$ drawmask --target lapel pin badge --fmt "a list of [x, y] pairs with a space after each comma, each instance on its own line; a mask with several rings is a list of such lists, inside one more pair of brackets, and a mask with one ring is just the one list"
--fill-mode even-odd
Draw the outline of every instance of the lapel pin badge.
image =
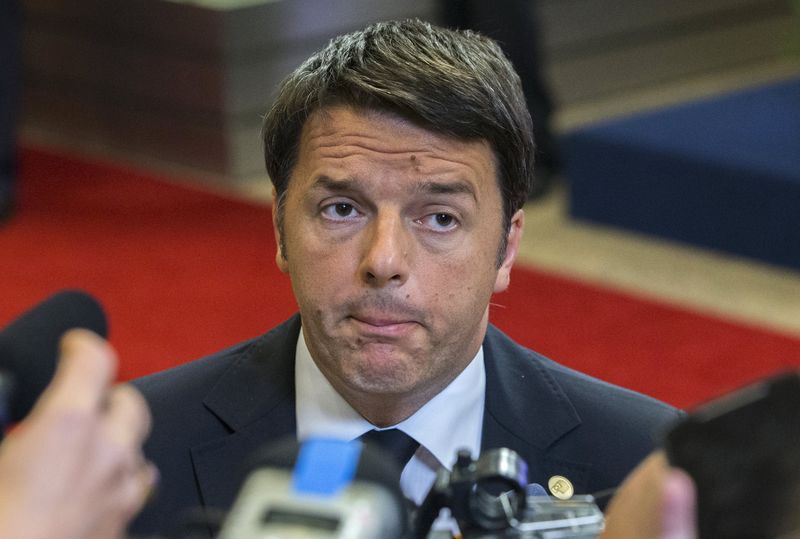
[[574, 494], [574, 488], [571, 482], [565, 477], [558, 475], [553, 475], [548, 481], [548, 487], [552, 495], [557, 498], [563, 500], [569, 500]]

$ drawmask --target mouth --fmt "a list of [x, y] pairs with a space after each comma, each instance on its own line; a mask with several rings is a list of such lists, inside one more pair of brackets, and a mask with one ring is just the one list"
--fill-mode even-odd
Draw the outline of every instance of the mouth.
[[350, 316], [350, 318], [356, 325], [363, 336], [368, 337], [400, 337], [411, 331], [420, 324], [412, 319], [399, 318], [395, 316], [383, 315], [371, 315], [359, 314]]

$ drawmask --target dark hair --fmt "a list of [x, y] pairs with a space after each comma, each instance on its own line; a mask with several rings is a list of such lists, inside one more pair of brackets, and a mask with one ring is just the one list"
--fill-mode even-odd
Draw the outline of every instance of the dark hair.
[[[434, 132], [465, 140], [487, 140], [496, 156], [496, 170], [503, 199], [504, 231], [508, 230], [512, 216], [525, 203], [533, 175], [534, 147], [531, 121], [518, 76], [500, 48], [493, 40], [471, 31], [449, 30], [415, 19], [375, 23], [362, 30], [334, 38], [329, 44], [306, 61], [283, 81], [273, 105], [265, 117], [262, 129], [266, 167], [277, 194], [276, 209], [281, 227], [284, 196], [292, 169], [296, 162], [301, 132], [308, 117], [315, 111], [329, 106], [338, 105], [392, 112]], [[506, 248], [504, 232], [499, 256], [501, 262]]]

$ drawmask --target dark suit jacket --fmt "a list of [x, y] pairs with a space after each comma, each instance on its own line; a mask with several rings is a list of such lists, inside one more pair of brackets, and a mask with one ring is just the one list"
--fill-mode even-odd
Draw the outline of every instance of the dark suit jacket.
[[[134, 534], [167, 530], [187, 508], [204, 506], [228, 509], [233, 502], [244, 473], [243, 466], [263, 444], [295, 433], [294, 355], [301, 322], [297, 315], [265, 335], [219, 353], [133, 382], [147, 398], [154, 417], [153, 431], [145, 447], [146, 455], [158, 465], [162, 475], [158, 494], [131, 527]], [[592, 493], [615, 487], [652, 448], [662, 429], [681, 415], [676, 409], [645, 396], [600, 381], [564, 367], [518, 345], [491, 325], [483, 342], [486, 373], [486, 395], [482, 448], [508, 447], [518, 452], [529, 465], [529, 481], [546, 485], [551, 475], [563, 475], [573, 483], [576, 493]]]

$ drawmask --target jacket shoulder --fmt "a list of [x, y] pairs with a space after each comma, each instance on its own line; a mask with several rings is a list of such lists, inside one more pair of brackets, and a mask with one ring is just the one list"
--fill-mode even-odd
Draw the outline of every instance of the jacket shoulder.
[[294, 346], [290, 342], [297, 338], [300, 323], [297, 315], [262, 335], [242, 342], [208, 356], [185, 363], [181, 365], [136, 379], [131, 382], [144, 395], [154, 412], [159, 411], [162, 407], [171, 408], [186, 401], [200, 401], [213, 390], [219, 381], [231, 370], [236, 368], [241, 363], [247, 361], [258, 363], [268, 357], [272, 357], [272, 352], [284, 354]]
[[[172, 523], [179, 523], [183, 510], [200, 507], [204, 504], [199, 486], [194, 460], [194, 451], [226, 439], [235, 431], [251, 424], [269, 407], [270, 399], [283, 400], [288, 385], [287, 378], [293, 376], [293, 348], [296, 344], [298, 321], [296, 317], [257, 338], [248, 340], [209, 356], [131, 381], [144, 396], [151, 410], [153, 420], [151, 433], [144, 447], [145, 455], [158, 466], [162, 478], [157, 499], [144, 508], [130, 527], [135, 534], [151, 534], [168, 529]], [[230, 470], [236, 466], [237, 462], [229, 462]]]
[[598, 379], [562, 365], [516, 343], [495, 328], [490, 328], [485, 343], [486, 348], [487, 380], [493, 379], [497, 394], [487, 394], [487, 411], [502, 429], [520, 439], [519, 446], [534, 455], [540, 450], [591, 471], [590, 489], [599, 490], [616, 486], [630, 470], [658, 445], [667, 429], [685, 415], [675, 407], [651, 397]]
[[247, 353], [258, 342], [259, 338], [255, 338], [237, 344], [229, 348], [201, 358], [193, 360], [169, 369], [147, 375], [130, 382], [144, 395], [151, 407], [168, 406], [176, 402], [182, 402], [194, 396], [200, 399], [211, 389], [213, 385], [238, 358]]

